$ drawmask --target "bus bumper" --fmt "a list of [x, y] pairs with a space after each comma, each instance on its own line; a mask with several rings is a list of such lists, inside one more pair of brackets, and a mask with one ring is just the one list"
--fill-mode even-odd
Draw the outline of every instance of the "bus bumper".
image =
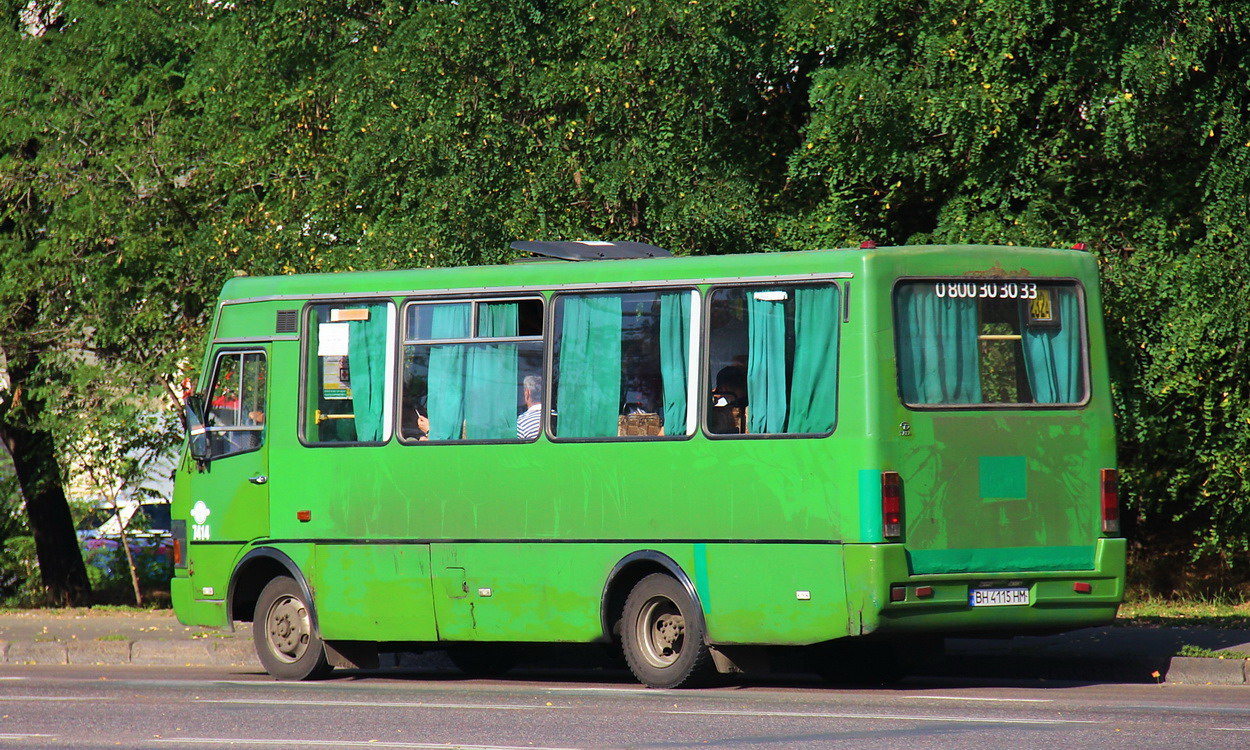
[[[1102, 538], [1095, 541], [1093, 570], [967, 572], [913, 575], [903, 544], [849, 544], [845, 546], [848, 602], [851, 616], [851, 635], [925, 632], [934, 634], [979, 632], [1005, 634], [1067, 630], [1111, 623], [1124, 594], [1126, 544], [1123, 538]], [[1028, 590], [1028, 603], [1008, 606], [973, 606], [970, 601], [971, 591], [980, 588], [1007, 588]]]
[[171, 598], [175, 613], [180, 623], [184, 625], [220, 628], [227, 628], [232, 625], [227, 618], [224, 599], [197, 599], [193, 596], [192, 579], [184, 576], [176, 576], [171, 579]]

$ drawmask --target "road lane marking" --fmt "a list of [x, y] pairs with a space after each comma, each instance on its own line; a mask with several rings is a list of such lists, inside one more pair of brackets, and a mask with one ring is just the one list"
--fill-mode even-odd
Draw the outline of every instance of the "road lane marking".
[[366, 741], [343, 741], [299, 739], [206, 738], [195, 737], [179, 737], [175, 738], [158, 738], [147, 741], [161, 743], [176, 743], [180, 745], [236, 745], [321, 747], [403, 748], [417, 750], [581, 750], [578, 748], [544, 747], [530, 745], [524, 746], [502, 746], [466, 743], [414, 743], [376, 740]]
[[266, 675], [254, 680], [217, 680], [195, 681], [199, 684], [204, 684], [216, 686], [239, 686], [314, 689], [333, 689], [347, 683], [330, 680], [321, 682], [289, 682], [270, 679]]
[[0, 696], [0, 702], [44, 701], [90, 701], [94, 702], [114, 699], [112, 697], [104, 696], [47, 696], [31, 695], [29, 696]]
[[471, 704], [449, 703], [412, 702], [333, 701], [329, 700], [285, 700], [263, 699], [259, 700], [243, 699], [198, 699], [198, 703], [252, 705], [365, 707], [463, 709], [510, 710], [548, 710], [561, 707], [534, 705], [502, 704]]
[[662, 713], [677, 715], [730, 716], [772, 718], [810, 718], [855, 719], [893, 721], [921, 721], [971, 723], [1004, 724], [1097, 724], [1105, 722], [1090, 720], [1073, 720], [1053, 719], [938, 716], [896, 715], [888, 714], [856, 714], [752, 711], [718, 711], [714, 710], [694, 711], [681, 711], [669, 710]]
[[1239, 727], [1235, 728], [1217, 727], [1213, 729], [1216, 731], [1223, 731], [1246, 732], [1250, 732], [1250, 728]]
[[18, 676], [0, 676], [0, 680], [5, 681], [14, 681], [25, 680], [29, 678]]
[[910, 699], [939, 700], [964, 701], [1000, 702], [1013, 703], [1052, 703], [1052, 699], [1009, 698], [987, 697], [949, 696], [923, 695], [915, 695], [903, 697]]
[[0, 733], [0, 739], [43, 739], [56, 738], [58, 735], [42, 734], [12, 733]]
[[662, 695], [663, 691], [658, 691], [640, 685], [635, 688], [584, 687], [555, 687], [543, 688], [548, 692], [602, 693], [628, 695], [640, 695], [651, 696]]

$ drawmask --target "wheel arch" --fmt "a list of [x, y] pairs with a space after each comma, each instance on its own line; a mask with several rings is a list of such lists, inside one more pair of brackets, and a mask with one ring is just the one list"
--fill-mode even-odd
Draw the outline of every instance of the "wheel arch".
[[315, 632], [319, 630], [316, 608], [311, 586], [296, 563], [282, 551], [268, 547], [258, 547], [247, 552], [236, 566], [229, 585], [227, 597], [227, 617], [229, 622], [240, 621], [248, 622], [252, 621], [256, 604], [261, 592], [268, 583], [276, 577], [285, 576], [295, 579], [310, 608], [310, 620]]
[[604, 640], [611, 642], [619, 637], [619, 624], [626, 600], [630, 592], [637, 583], [652, 573], [665, 573], [676, 579], [683, 587], [697, 608], [701, 618], [706, 619], [701, 600], [694, 583], [678, 563], [664, 553], [654, 550], [638, 550], [626, 556], [616, 563], [607, 578], [601, 597], [601, 623]]

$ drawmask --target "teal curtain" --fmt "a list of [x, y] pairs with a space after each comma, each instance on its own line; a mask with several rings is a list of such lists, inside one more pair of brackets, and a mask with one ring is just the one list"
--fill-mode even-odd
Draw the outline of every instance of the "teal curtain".
[[[430, 428], [428, 440], [461, 440], [465, 414], [465, 377], [469, 346], [465, 344], [441, 344], [430, 347], [427, 406]], [[432, 306], [432, 336], [437, 339], [464, 339], [470, 336], [470, 304], [448, 304]]]
[[563, 437], [608, 437], [617, 435], [620, 400], [622, 335], [622, 302], [620, 296], [562, 296], [559, 301], [563, 306], [559, 359], [557, 366], [558, 384], [556, 411], [558, 436]]
[[687, 431], [687, 406], [691, 292], [666, 292], [660, 294], [660, 362], [663, 393], [663, 426], [665, 435], [684, 435]]
[[795, 289], [794, 360], [790, 395], [789, 414], [786, 431], [792, 433], [826, 433], [833, 430], [837, 410], [838, 317], [840, 305], [839, 291], [836, 286]]
[[747, 366], [748, 394], [748, 432], [755, 434], [779, 433], [784, 431], [786, 416], [786, 365], [785, 310], [784, 302], [758, 299], [760, 293], [747, 290], [749, 352]]
[[973, 299], [937, 298], [931, 283], [912, 283], [900, 286], [897, 293], [899, 372], [904, 400], [909, 403], [930, 404], [980, 403], [982, 399], [980, 383], [977, 302]]
[[1036, 403], [1074, 403], [1080, 400], [1082, 388], [1081, 346], [1079, 308], [1076, 292], [1070, 288], [1051, 288], [1052, 302], [1058, 313], [1060, 327], [1030, 327], [1027, 323], [1027, 302], [1021, 305], [1022, 348], [1031, 390]]
[[[518, 372], [517, 345], [509, 343], [475, 344], [468, 353], [465, 414], [467, 438], [489, 440], [516, 439]], [[478, 307], [478, 337], [510, 337], [518, 335], [518, 305], [514, 303], [480, 303]]]
[[386, 369], [387, 309], [386, 305], [370, 305], [362, 308], [369, 310], [369, 318], [364, 321], [348, 321], [350, 382], [353, 413], [357, 440], [361, 442], [381, 442], [384, 432], [384, 417], [383, 412], [387, 373]]

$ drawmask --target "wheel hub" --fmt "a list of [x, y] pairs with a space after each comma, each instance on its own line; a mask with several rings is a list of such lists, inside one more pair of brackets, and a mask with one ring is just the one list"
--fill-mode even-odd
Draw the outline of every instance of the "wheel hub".
[[302, 656], [308, 645], [311, 629], [307, 610], [299, 600], [292, 597], [283, 597], [276, 601], [271, 608], [267, 620], [267, 628], [268, 640], [275, 655], [286, 662], [294, 662]]
[[650, 600], [640, 611], [638, 633], [642, 636], [641, 651], [645, 659], [655, 667], [668, 667], [680, 657], [683, 643], [685, 628], [685, 619], [674, 603], [665, 597]]

